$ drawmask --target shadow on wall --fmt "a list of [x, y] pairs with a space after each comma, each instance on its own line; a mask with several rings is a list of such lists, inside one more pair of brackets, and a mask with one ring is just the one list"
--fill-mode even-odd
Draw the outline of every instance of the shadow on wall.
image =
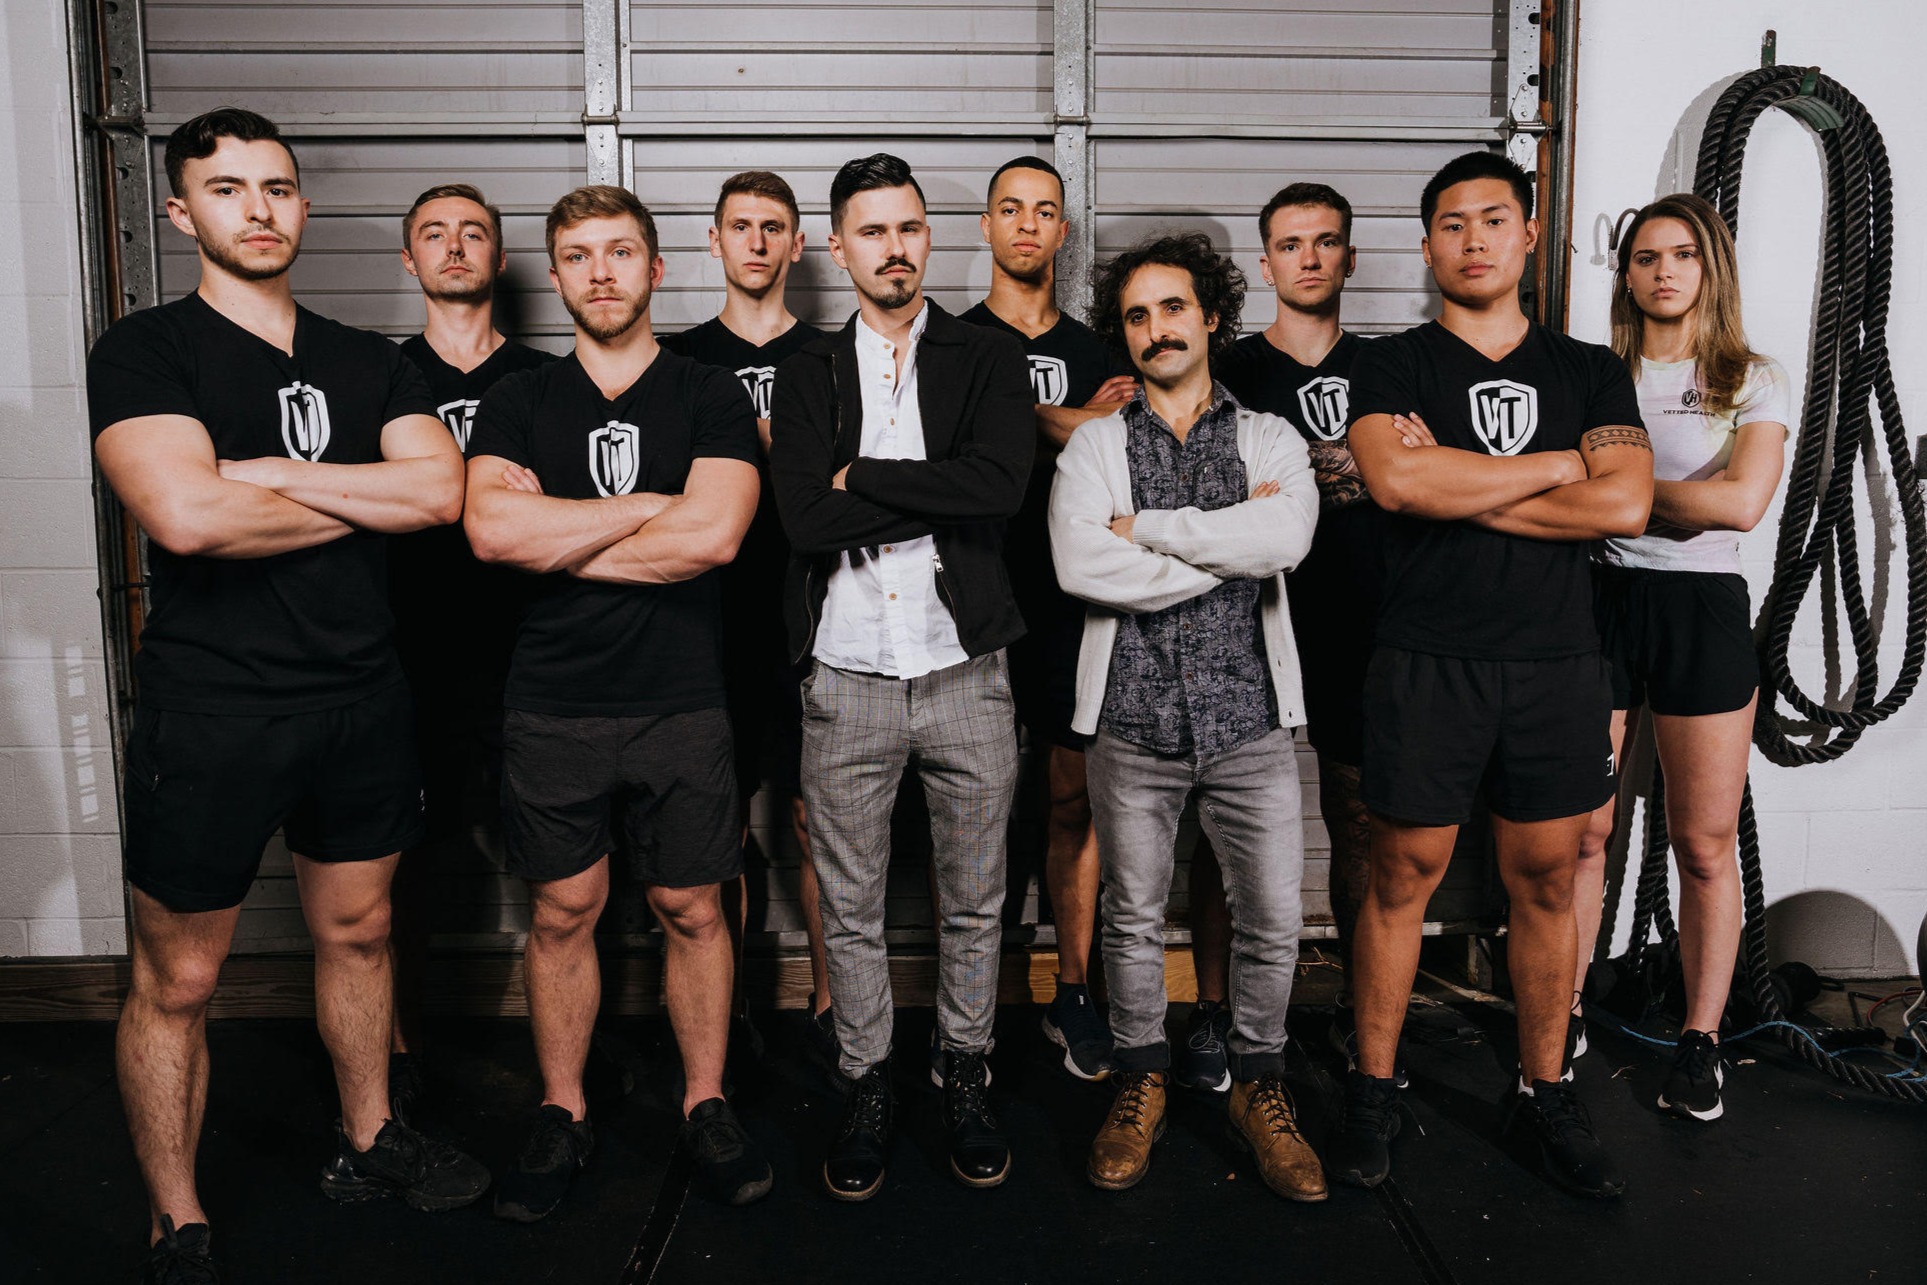
[[1800, 892], [1774, 902], [1766, 909], [1768, 962], [1774, 966], [1789, 961], [1826, 961], [1817, 971], [1847, 973], [1857, 976], [1895, 976], [1909, 974], [1909, 961], [1920, 925], [1892, 925], [1872, 906], [1851, 893], [1826, 888]]

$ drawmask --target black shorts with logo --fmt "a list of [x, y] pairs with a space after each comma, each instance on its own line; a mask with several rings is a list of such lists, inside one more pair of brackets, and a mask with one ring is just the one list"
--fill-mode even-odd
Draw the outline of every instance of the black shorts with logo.
[[1382, 646], [1375, 650], [1367, 672], [1361, 795], [1373, 813], [1417, 825], [1462, 824], [1469, 819], [1481, 788], [1493, 813], [1515, 822], [1533, 822], [1590, 813], [1612, 796], [1617, 786], [1610, 736], [1611, 687], [1606, 662], [1598, 652], [1538, 660], [1488, 660], [1438, 656]]
[[1658, 714], [1692, 716], [1726, 713], [1746, 708], [1759, 687], [1760, 672], [1752, 631], [1747, 582], [1739, 574], [1638, 569], [1596, 565], [1594, 583], [1595, 615], [1612, 678], [1614, 709], [1632, 709], [1644, 704]]
[[502, 817], [509, 873], [533, 882], [567, 878], [587, 870], [612, 849], [614, 820], [619, 817], [635, 878], [646, 885], [678, 888], [720, 883], [742, 873], [740, 801], [736, 785], [732, 735], [726, 710], [716, 708], [675, 714], [628, 716], [566, 716], [511, 709], [505, 712]]
[[323, 863], [378, 859], [420, 842], [425, 832], [412, 700], [407, 685], [398, 683], [350, 704], [316, 712], [286, 715], [211, 714], [138, 706], [126, 751], [125, 815], [128, 880], [172, 910], [186, 912], [228, 909], [243, 901], [258, 871], [266, 842], [281, 828], [292, 852]]

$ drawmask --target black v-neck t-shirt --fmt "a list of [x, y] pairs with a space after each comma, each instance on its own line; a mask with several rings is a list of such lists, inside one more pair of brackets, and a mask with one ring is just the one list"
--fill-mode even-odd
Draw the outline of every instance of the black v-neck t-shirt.
[[[1517, 348], [1495, 362], [1435, 321], [1361, 346], [1351, 376], [1351, 421], [1373, 414], [1419, 413], [1440, 445], [1494, 456], [1577, 449], [1585, 432], [1608, 425], [1643, 426], [1634, 386], [1625, 366], [1610, 349], [1576, 340], [1533, 322]], [[1542, 659], [1587, 653], [1599, 647], [1592, 609], [1589, 543], [1582, 541], [1544, 541], [1495, 532], [1464, 521], [1439, 521], [1389, 513], [1383, 516], [1385, 577], [1377, 634], [1379, 644], [1433, 655], [1502, 660]]]
[[[223, 714], [288, 714], [332, 708], [358, 700], [399, 680], [386, 578], [386, 535], [358, 530], [322, 545], [251, 560], [178, 555], [150, 544], [150, 606], [135, 663], [142, 701], [159, 708]], [[298, 308], [291, 355], [223, 316], [196, 293], [122, 318], [97, 340], [87, 363], [90, 416], [94, 436], [122, 421], [152, 415], [186, 415], [205, 426], [217, 457], [236, 460], [279, 456], [350, 465], [381, 461], [381, 429], [399, 416], [434, 413], [435, 405], [420, 374], [392, 341]]]
[[[533, 470], [548, 496], [580, 500], [623, 494], [683, 492], [694, 459], [716, 457], [758, 463], [754, 408], [739, 382], [727, 373], [665, 350], [616, 399], [606, 399], [574, 355], [503, 379], [481, 400], [469, 446], [468, 457], [496, 456]], [[686, 581], [656, 586], [590, 582], [562, 572], [541, 576], [517, 636], [504, 699], [507, 708], [567, 716], [638, 716], [723, 707], [717, 574], [711, 570]]]
[[[418, 702], [438, 709], [449, 706], [499, 707], [516, 622], [529, 586], [529, 577], [515, 569], [485, 564], [474, 557], [460, 522], [390, 537], [390, 599], [396, 622], [396, 647]], [[435, 412], [465, 451], [480, 398], [497, 382], [513, 373], [554, 362], [555, 355], [507, 340], [478, 366], [466, 372], [444, 361], [422, 334], [403, 340], [400, 349], [424, 376], [435, 403]]]
[[717, 317], [686, 331], [659, 339], [662, 347], [706, 365], [723, 368], [735, 374], [755, 403], [755, 415], [768, 419], [775, 371], [782, 361], [827, 332], [800, 320], [781, 335], [760, 346], [734, 333]]

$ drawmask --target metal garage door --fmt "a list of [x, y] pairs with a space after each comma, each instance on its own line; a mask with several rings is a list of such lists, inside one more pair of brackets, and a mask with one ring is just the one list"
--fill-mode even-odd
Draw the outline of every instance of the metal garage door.
[[[930, 201], [937, 248], [929, 278], [934, 297], [956, 311], [983, 295], [990, 268], [975, 225], [988, 172], [1018, 152], [1050, 156], [1065, 174], [1076, 231], [1059, 268], [1063, 302], [1080, 314], [1091, 263], [1156, 227], [1204, 227], [1257, 278], [1255, 210], [1284, 181], [1316, 178], [1345, 191], [1356, 206], [1360, 269], [1348, 296], [1347, 324], [1374, 333], [1419, 322], [1430, 308], [1416, 245], [1415, 203], [1425, 175], [1466, 147], [1513, 145], [1529, 164], [1538, 120], [1539, 4], [1490, 0], [1218, 0], [1208, 5], [1099, 0], [804, 5], [718, 0], [702, 3], [422, 0], [403, 8], [330, 0], [262, 6], [251, 0], [146, 0], [144, 7], [106, 6], [106, 55], [115, 68], [116, 143], [124, 303], [138, 307], [185, 293], [196, 277], [192, 245], [160, 216], [159, 140], [188, 116], [225, 101], [264, 111], [296, 139], [315, 212], [294, 282], [308, 306], [399, 337], [420, 328], [420, 298], [397, 264], [398, 214], [430, 182], [472, 180], [503, 207], [511, 262], [504, 326], [551, 348], [567, 344], [568, 320], [546, 286], [540, 220], [554, 196], [583, 180], [627, 183], [657, 212], [669, 274], [654, 313], [659, 330], [678, 330], [714, 314], [723, 282], [704, 235], [718, 180], [743, 167], [778, 169], [798, 190], [810, 247], [793, 277], [793, 308], [811, 321], [841, 321], [853, 301], [824, 250], [829, 179], [843, 159], [884, 147], [917, 169]], [[449, 883], [444, 940], [504, 945], [523, 924], [517, 888], [481, 867]], [[285, 853], [270, 859], [243, 915], [243, 949], [303, 945]], [[775, 853], [767, 927], [796, 945], [791, 845], [759, 811], [764, 848]], [[1324, 913], [1326, 838], [1316, 818], [1313, 759], [1304, 755], [1311, 911]], [[905, 862], [892, 916], [905, 929], [928, 923], [921, 861]], [[1471, 911], [1479, 893], [1477, 878], [1433, 907], [1435, 918]], [[1261, 289], [1248, 304], [1247, 327], [1263, 327], [1272, 311]], [[1022, 921], [1035, 922], [1036, 879], [1029, 879]]]

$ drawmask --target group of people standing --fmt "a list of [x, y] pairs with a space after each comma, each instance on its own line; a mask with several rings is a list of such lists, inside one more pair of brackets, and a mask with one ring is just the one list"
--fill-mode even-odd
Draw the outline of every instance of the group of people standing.
[[[149, 1281], [217, 1279], [193, 1171], [208, 1078], [204, 1012], [267, 838], [285, 832], [315, 949], [317, 1016], [342, 1099], [327, 1195], [453, 1209], [489, 1189], [487, 1168], [408, 1123], [420, 1087], [395, 996], [418, 966], [424, 853], [463, 824], [466, 783], [496, 778], [507, 865], [531, 890], [525, 981], [543, 1095], [526, 1144], [494, 1183], [497, 1215], [531, 1222], [556, 1210], [595, 1143], [582, 1083], [600, 991], [594, 939], [618, 845], [664, 931], [664, 993], [684, 1072], [682, 1140], [710, 1192], [737, 1205], [767, 1194], [774, 1175], [727, 1097], [749, 797], [764, 777], [791, 800], [814, 982], [807, 1037], [838, 1076], [843, 1107], [821, 1170], [830, 1197], [867, 1200], [890, 1169], [897, 1108], [884, 894], [897, 789], [914, 770], [928, 804], [938, 951], [936, 1035], [926, 1057], [960, 1183], [1001, 1185], [1012, 1157], [989, 1094], [1008, 838], [1026, 724], [1049, 792], [1045, 874], [1061, 973], [1042, 1025], [1071, 1073], [1113, 1091], [1087, 1160], [1094, 1185], [1122, 1190], [1146, 1177], [1174, 1082], [1216, 1092], [1268, 1188], [1300, 1202], [1387, 1177], [1406, 1075], [1399, 1049], [1427, 901], [1481, 799], [1510, 901], [1508, 962], [1520, 1029], [1516, 1114], [1561, 1186], [1608, 1198], [1624, 1185], [1569, 1082], [1585, 1036], [1579, 998], [1630, 711], [1651, 709], [1680, 859], [1688, 1024], [1660, 1106], [1707, 1121], [1720, 1113], [1719, 1026], [1738, 941], [1735, 829], [1756, 678], [1736, 533], [1758, 522], [1777, 486], [1787, 417], [1785, 376], [1744, 344], [1731, 237], [1704, 202], [1672, 196], [1639, 212], [1619, 245], [1611, 351], [1528, 320], [1517, 290], [1538, 233], [1528, 176], [1493, 153], [1462, 155], [1427, 183], [1419, 208], [1440, 318], [1374, 341], [1341, 329], [1341, 294], [1357, 263], [1347, 199], [1324, 184], [1287, 185], [1257, 215], [1276, 321], [1240, 339], [1245, 275], [1200, 232], [1155, 236], [1100, 266], [1087, 327], [1058, 309], [1052, 264], [1068, 230], [1061, 179], [1046, 161], [1020, 156], [991, 176], [981, 225], [994, 262], [988, 298], [954, 317], [924, 294], [932, 228], [911, 168], [884, 152], [848, 162], [831, 183], [829, 252], [859, 301], [841, 330], [822, 332], [790, 314], [783, 289], [805, 246], [795, 194], [777, 174], [752, 170], [723, 183], [709, 237], [727, 284], [719, 317], [659, 341], [649, 311], [664, 270], [650, 211], [622, 187], [578, 187], [547, 215], [549, 276], [574, 322], [574, 349], [560, 360], [503, 337], [490, 307], [505, 260], [499, 212], [463, 183], [427, 189], [402, 219], [403, 267], [422, 283], [428, 325], [400, 346], [298, 307], [287, 282], [307, 213], [294, 154], [269, 120], [228, 107], [188, 122], [168, 142], [169, 218], [200, 245], [200, 288], [114, 324], [89, 358], [90, 411], [102, 473], [151, 539], [152, 572], [125, 786], [134, 973], [119, 1032], [120, 1083], [153, 1214]], [[1315, 1154], [1283, 1077], [1304, 868], [1295, 729], [1316, 749], [1345, 982], [1332, 1039], [1349, 1063], [1342, 1122]], [[1181, 1041], [1167, 1038], [1164, 929], [1181, 814], [1194, 805], [1202, 832], [1192, 882], [1199, 1002]], [[1109, 1011], [1094, 1004], [1087, 971], [1101, 960]]]

